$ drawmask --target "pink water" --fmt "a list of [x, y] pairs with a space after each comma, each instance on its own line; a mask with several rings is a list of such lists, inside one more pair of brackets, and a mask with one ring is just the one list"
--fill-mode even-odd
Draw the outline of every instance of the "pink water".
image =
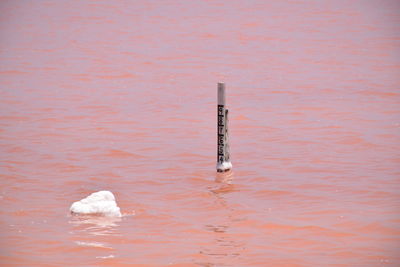
[[[400, 2], [394, 1], [183, 1], [1, 1], [0, 6], [0, 133], [1, 137], [0, 240], [0, 265], [5, 266], [364, 266], [400, 266]], [[221, 176], [216, 175], [216, 100], [217, 82], [225, 82], [227, 87], [233, 173]], [[99, 190], [112, 190], [124, 215], [121, 219], [106, 219], [99, 217], [73, 217], [68, 214], [71, 203]]]

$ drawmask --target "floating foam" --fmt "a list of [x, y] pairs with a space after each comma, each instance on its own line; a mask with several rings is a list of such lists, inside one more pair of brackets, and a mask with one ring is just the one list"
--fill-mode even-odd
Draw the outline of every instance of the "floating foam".
[[109, 191], [100, 191], [96, 192], [81, 200], [73, 203], [70, 208], [71, 214], [97, 215], [102, 215], [112, 217], [121, 217], [120, 209], [116, 204], [114, 195]]

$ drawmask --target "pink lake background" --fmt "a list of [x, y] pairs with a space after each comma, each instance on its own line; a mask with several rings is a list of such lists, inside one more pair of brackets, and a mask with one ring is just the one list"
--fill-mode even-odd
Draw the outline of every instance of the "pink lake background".
[[[400, 1], [330, 1], [0, 1], [0, 32], [0, 265], [6, 266], [400, 266]], [[217, 82], [226, 82], [229, 112], [233, 173], [219, 176], [215, 172], [216, 150], [216, 100]], [[69, 207], [73, 202], [102, 189], [113, 191], [125, 217], [112, 219], [69, 216]]]

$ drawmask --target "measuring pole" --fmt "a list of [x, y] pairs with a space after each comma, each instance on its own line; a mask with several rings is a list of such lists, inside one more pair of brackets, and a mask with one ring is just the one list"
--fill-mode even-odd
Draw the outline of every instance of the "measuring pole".
[[217, 172], [222, 172], [229, 171], [232, 167], [230, 160], [229, 150], [228, 127], [228, 109], [225, 108], [225, 101], [226, 103], [225, 94], [225, 83], [218, 83], [218, 94], [217, 117], [217, 164], [216, 169], [217, 167]]

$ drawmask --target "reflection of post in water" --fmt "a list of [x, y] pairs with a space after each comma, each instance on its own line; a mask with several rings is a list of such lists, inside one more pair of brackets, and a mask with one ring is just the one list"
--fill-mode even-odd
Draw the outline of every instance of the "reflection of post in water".
[[218, 83], [218, 94], [217, 117], [217, 164], [216, 169], [217, 167], [217, 172], [224, 172], [229, 171], [232, 167], [230, 160], [230, 155], [228, 133], [228, 109], [225, 108], [225, 83]]
[[217, 172], [215, 178], [215, 182], [219, 183], [218, 187], [220, 188], [227, 187], [233, 187], [233, 184], [234, 174], [232, 170], [221, 173], [222, 172]]
[[203, 266], [222, 266], [226, 265], [233, 266], [243, 266], [237, 263], [242, 253], [246, 248], [246, 241], [239, 235], [231, 231], [232, 224], [241, 219], [240, 215], [236, 209], [237, 205], [230, 203], [229, 198], [226, 197], [226, 194], [235, 191], [233, 180], [233, 171], [228, 171], [226, 172], [220, 172], [216, 173], [215, 182], [217, 183], [215, 188], [211, 189], [214, 197], [215, 197], [214, 208], [217, 211], [216, 216], [212, 216], [207, 219], [207, 224], [204, 225], [205, 230], [209, 231], [212, 235], [213, 241], [200, 248], [200, 253], [204, 258]]

